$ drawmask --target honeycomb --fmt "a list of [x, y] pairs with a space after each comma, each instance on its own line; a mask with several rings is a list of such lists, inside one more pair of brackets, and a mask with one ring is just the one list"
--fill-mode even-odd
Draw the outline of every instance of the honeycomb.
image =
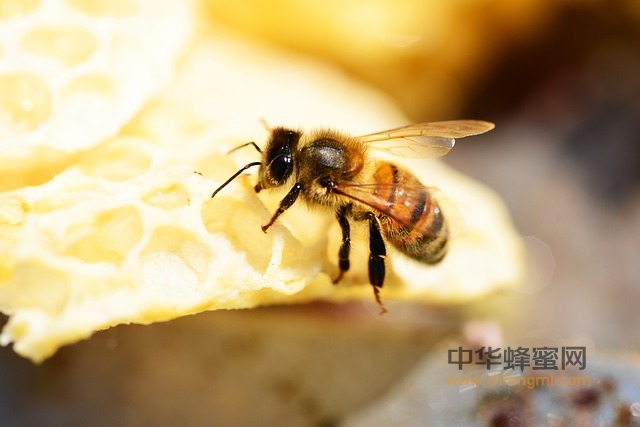
[[91, 148], [114, 134], [140, 110], [141, 106], [169, 82], [178, 56], [190, 33], [189, 2], [141, 0], [2, 0], [0, 4], [0, 170], [0, 190], [16, 188], [26, 184], [38, 184], [51, 178], [51, 173], [62, 168], [71, 161], [70, 155]]
[[[366, 245], [362, 231], [354, 227], [353, 268], [338, 287], [332, 284], [340, 235], [333, 215], [294, 206], [265, 234], [260, 231], [283, 194], [255, 194], [251, 185], [256, 176], [242, 176], [212, 200], [211, 192], [242, 165], [257, 158], [250, 148], [227, 155], [228, 149], [251, 140], [261, 144], [268, 134], [261, 122], [304, 128], [329, 126], [359, 135], [406, 124], [406, 118], [381, 94], [320, 63], [241, 40], [219, 29], [190, 24], [196, 34], [182, 52], [176, 73], [163, 91], [140, 108], [143, 100], [168, 74], [159, 67], [176, 62], [179, 43], [152, 32], [178, 18], [167, 10], [180, 2], [147, 3], [124, 1], [68, 1], [63, 12], [87, 20], [100, 16], [91, 33], [108, 31], [111, 20], [155, 21], [140, 43], [163, 43], [164, 62], [144, 51], [138, 61], [123, 58], [121, 63], [79, 79], [63, 73], [80, 95], [76, 108], [59, 109], [61, 92], [50, 91], [57, 80], [36, 66], [3, 77], [25, 81], [26, 93], [14, 82], [8, 86], [17, 93], [12, 99], [10, 125], [3, 125], [6, 146], [15, 146], [1, 159], [25, 170], [26, 181], [34, 179], [27, 166], [40, 161], [41, 148], [67, 153], [65, 163], [39, 167], [36, 175], [50, 177], [37, 185], [21, 186], [0, 193], [0, 310], [10, 316], [0, 336], [0, 343], [37, 362], [49, 357], [61, 346], [89, 337], [93, 332], [123, 323], [153, 323], [207, 310], [247, 308], [270, 304], [287, 304], [318, 299], [338, 301], [353, 299], [373, 300], [366, 272]], [[504, 205], [490, 190], [435, 161], [407, 163], [423, 181], [440, 188], [456, 205], [472, 207], [446, 261], [436, 267], [424, 267], [391, 252], [389, 259], [389, 278], [382, 293], [383, 299], [447, 302], [464, 301], [516, 284], [521, 274], [522, 251]], [[114, 107], [125, 100], [116, 96], [112, 111], [95, 107], [94, 88], [108, 88], [136, 99], [126, 104], [127, 117]], [[58, 55], [51, 70], [83, 60], [93, 45], [86, 38], [71, 52]], [[156, 73], [140, 86], [110, 78], [133, 66], [135, 77], [154, 68]], [[13, 20], [41, 10], [29, 11], [26, 1], [1, 10]], [[55, 92], [56, 100], [45, 115], [40, 100]], [[42, 41], [28, 43], [33, 51], [48, 51]], [[18, 108], [25, 100], [33, 100], [34, 113]], [[36, 90], [27, 80], [50, 82]], [[36, 35], [51, 28], [38, 25]], [[183, 32], [172, 35], [182, 40]]]

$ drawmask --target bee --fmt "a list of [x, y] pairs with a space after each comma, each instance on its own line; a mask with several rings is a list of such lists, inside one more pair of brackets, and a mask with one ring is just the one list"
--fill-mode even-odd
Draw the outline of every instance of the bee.
[[323, 129], [308, 133], [283, 127], [273, 128], [263, 150], [253, 141], [231, 150], [251, 145], [261, 154], [261, 161], [248, 163], [217, 188], [212, 194], [212, 198], [237, 177], [249, 168], [259, 166], [258, 181], [254, 188], [256, 192], [291, 185], [290, 189], [266, 224], [261, 227], [265, 233], [283, 213], [299, 200], [313, 207], [323, 207], [334, 211], [342, 233], [338, 256], [339, 273], [333, 281], [336, 285], [350, 268], [351, 236], [351, 222], [366, 222], [369, 230], [369, 255], [368, 268], [369, 280], [382, 313], [386, 312], [379, 293], [384, 283], [385, 275], [386, 241], [405, 255], [424, 264], [436, 264], [446, 256], [449, 235], [447, 222], [430, 189], [421, 183], [409, 170], [370, 155], [376, 151], [402, 157], [431, 158], [444, 155], [455, 145], [455, 139], [484, 133], [494, 128], [493, 123], [473, 120], [448, 121], [415, 124], [361, 136], [353, 137], [334, 130]]

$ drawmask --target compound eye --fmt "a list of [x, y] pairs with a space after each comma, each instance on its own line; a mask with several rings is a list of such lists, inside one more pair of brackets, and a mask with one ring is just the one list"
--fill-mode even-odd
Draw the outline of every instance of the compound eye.
[[270, 162], [268, 167], [269, 177], [272, 185], [276, 186], [281, 185], [285, 182], [292, 172], [292, 159], [291, 155], [282, 154], [277, 156]]

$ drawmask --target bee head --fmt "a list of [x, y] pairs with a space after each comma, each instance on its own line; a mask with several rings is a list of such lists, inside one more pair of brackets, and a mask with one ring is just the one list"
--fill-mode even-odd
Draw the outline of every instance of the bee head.
[[301, 136], [300, 132], [284, 128], [276, 128], [272, 130], [271, 136], [264, 151], [262, 164], [259, 173], [259, 181], [255, 188], [256, 192], [269, 188], [281, 186], [286, 182], [293, 172], [294, 168], [293, 161], [293, 152], [296, 150], [298, 142]]

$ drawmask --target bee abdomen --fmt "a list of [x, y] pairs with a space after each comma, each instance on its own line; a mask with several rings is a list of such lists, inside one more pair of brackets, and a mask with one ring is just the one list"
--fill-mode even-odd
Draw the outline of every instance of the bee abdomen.
[[[383, 232], [387, 240], [406, 255], [416, 260], [429, 264], [439, 263], [447, 253], [448, 229], [444, 216], [437, 203], [427, 188], [421, 185], [417, 178], [407, 171], [389, 163], [382, 163], [375, 174], [378, 182], [385, 182], [394, 184], [385, 196], [386, 208], [380, 217]], [[393, 217], [403, 219], [398, 221]]]
[[408, 226], [403, 225], [392, 219], [387, 216], [387, 221], [382, 221], [386, 238], [398, 249], [406, 255], [416, 260], [429, 264], [434, 264], [439, 262], [443, 259], [447, 252], [448, 234], [447, 224], [442, 213], [433, 199], [432, 199], [429, 207], [424, 210], [422, 215], [413, 228]]

